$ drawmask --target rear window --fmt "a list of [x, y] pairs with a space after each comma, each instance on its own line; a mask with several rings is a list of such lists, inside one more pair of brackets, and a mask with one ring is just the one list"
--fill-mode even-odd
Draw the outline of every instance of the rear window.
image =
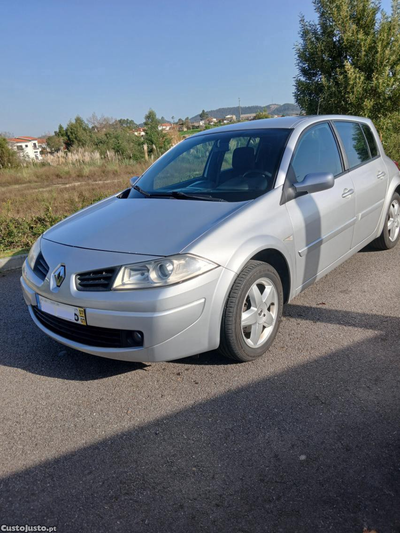
[[371, 156], [372, 157], [376, 157], [378, 154], [378, 150], [374, 135], [370, 128], [367, 124], [362, 124], [362, 128], [364, 132], [370, 150]]
[[368, 147], [361, 127], [358, 123], [341, 121], [335, 121], [334, 124], [339, 135], [348, 159], [349, 167], [352, 168], [357, 166], [369, 160], [370, 158]]

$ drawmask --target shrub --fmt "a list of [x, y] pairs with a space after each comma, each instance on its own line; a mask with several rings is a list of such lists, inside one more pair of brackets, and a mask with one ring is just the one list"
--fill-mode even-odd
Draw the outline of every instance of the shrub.
[[49, 207], [44, 214], [28, 218], [19, 218], [4, 216], [0, 216], [0, 251], [4, 251], [16, 248], [29, 248], [38, 237], [45, 231], [63, 218], [53, 214]]
[[4, 137], [0, 137], [0, 168], [15, 168], [20, 166], [20, 161], [16, 152], [9, 147], [7, 141]]

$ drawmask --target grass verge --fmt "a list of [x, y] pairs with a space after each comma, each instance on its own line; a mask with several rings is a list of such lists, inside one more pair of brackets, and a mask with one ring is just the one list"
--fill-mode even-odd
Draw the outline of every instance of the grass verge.
[[[0, 256], [11, 255], [17, 251], [29, 249], [35, 240], [47, 229], [67, 216], [81, 209], [128, 187], [130, 177], [142, 174], [146, 167], [142, 164], [126, 164], [111, 162], [91, 167], [87, 165], [66, 168], [42, 167], [36, 166], [21, 170], [22, 176], [16, 171], [0, 171]], [[15, 176], [11, 181], [10, 175]], [[60, 180], [62, 174], [64, 179]]]
[[20, 249], [15, 249], [5, 250], [0, 252], [0, 259], [7, 258], [24, 254], [26, 254], [29, 252], [29, 248], [18, 248]]

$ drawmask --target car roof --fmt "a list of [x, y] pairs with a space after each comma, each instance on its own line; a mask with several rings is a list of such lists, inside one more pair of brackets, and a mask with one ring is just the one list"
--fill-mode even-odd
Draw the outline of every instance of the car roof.
[[316, 115], [312, 116], [293, 116], [256, 120], [245, 122], [241, 122], [201, 131], [190, 137], [192, 137], [221, 132], [240, 131], [263, 129], [294, 129], [301, 125], [302, 129], [314, 123], [329, 120], [355, 120], [361, 122], [372, 123], [369, 119], [361, 117], [346, 115]]

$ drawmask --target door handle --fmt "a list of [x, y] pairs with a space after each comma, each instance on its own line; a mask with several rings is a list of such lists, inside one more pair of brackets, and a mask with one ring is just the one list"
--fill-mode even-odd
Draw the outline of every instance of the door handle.
[[342, 198], [346, 198], [352, 196], [354, 193], [354, 189], [346, 189], [348, 188], [344, 189], [342, 194]]
[[383, 171], [378, 171], [377, 176], [378, 179], [383, 179], [385, 177], [386, 173]]

